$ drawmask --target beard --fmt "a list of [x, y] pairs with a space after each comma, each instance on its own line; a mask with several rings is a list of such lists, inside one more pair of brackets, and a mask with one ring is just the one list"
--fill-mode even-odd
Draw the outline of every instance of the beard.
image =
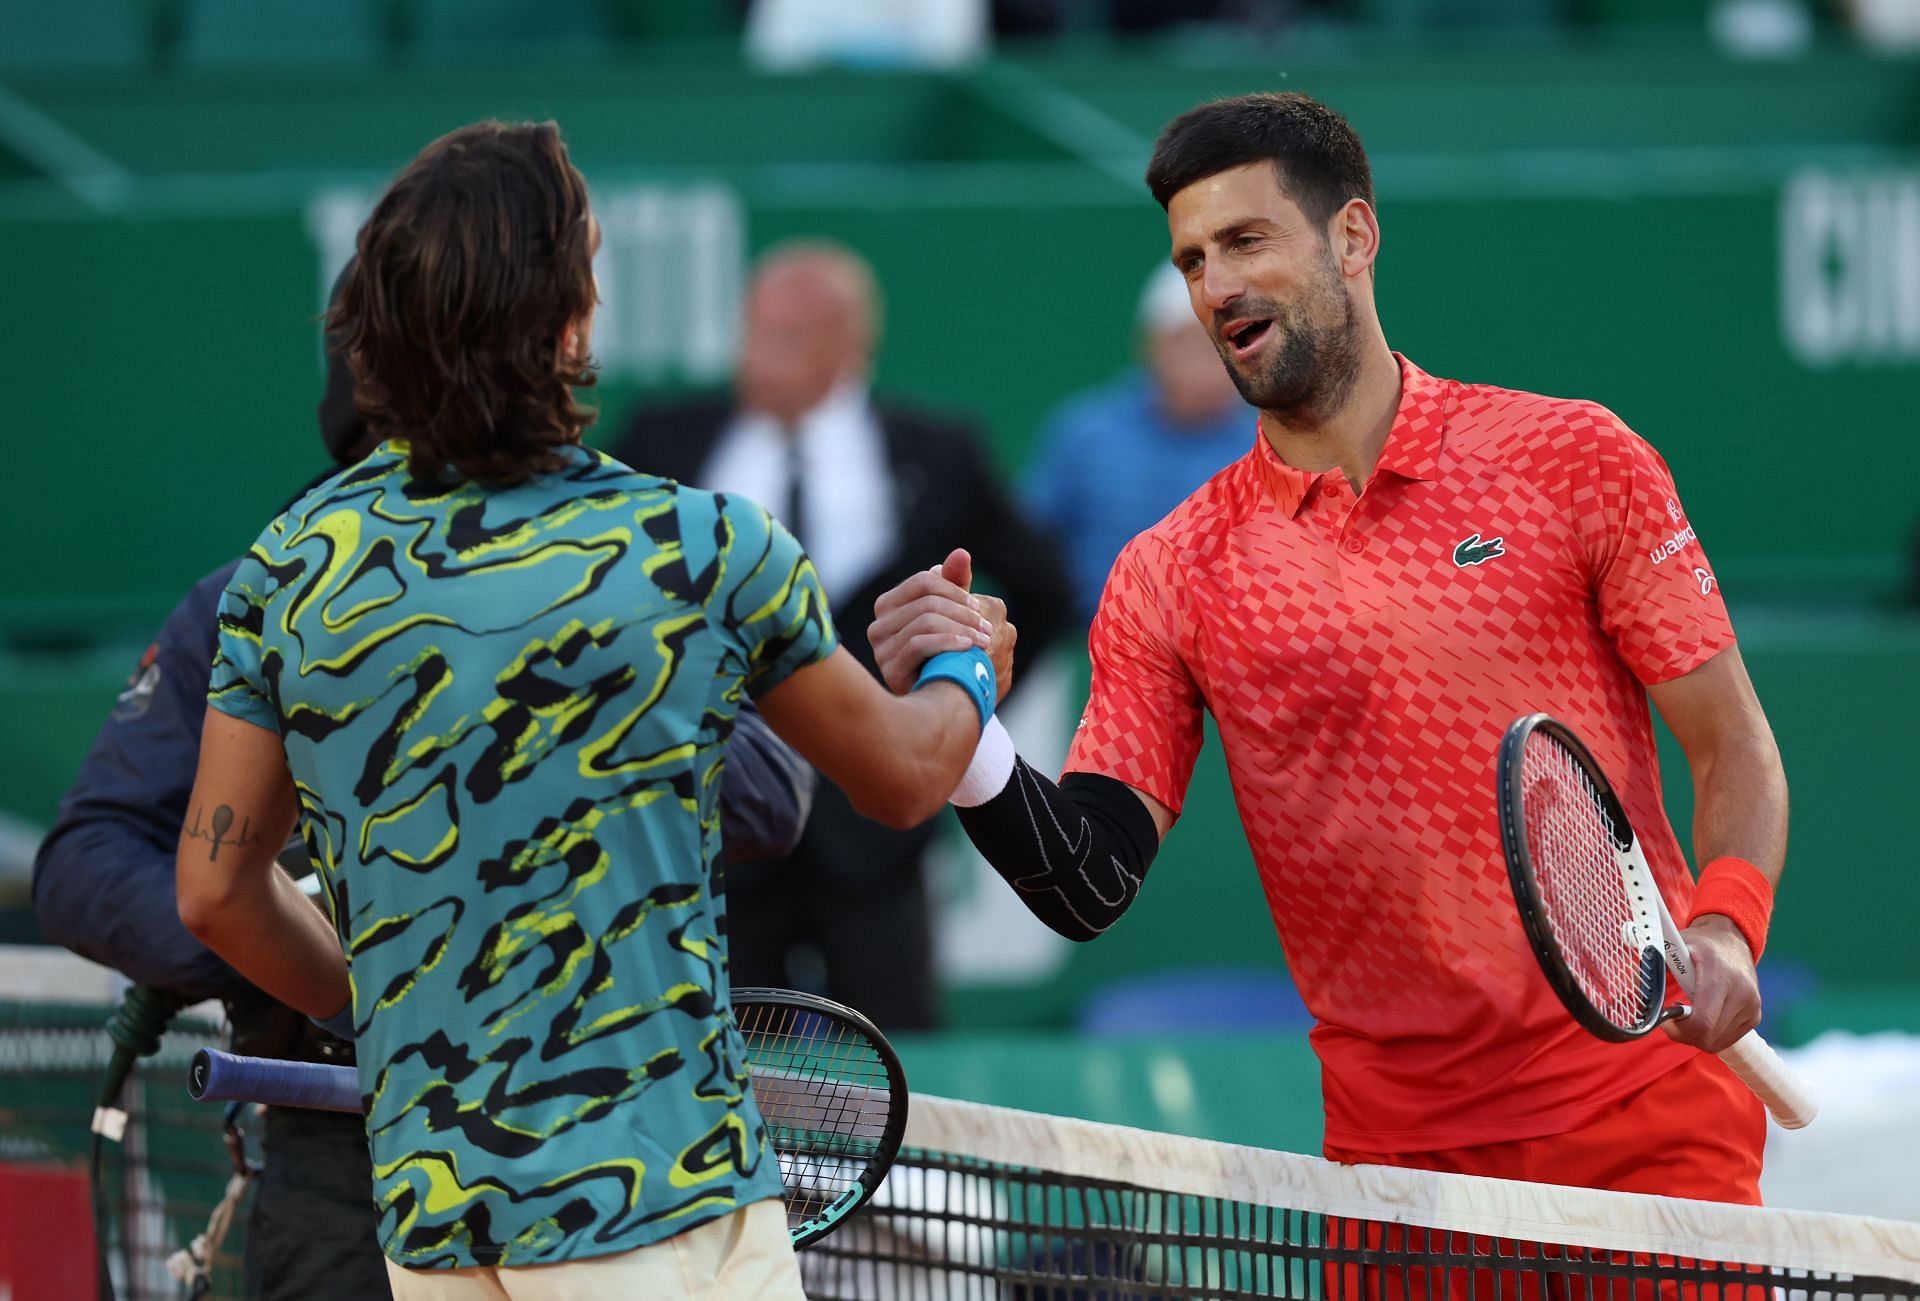
[[[1285, 304], [1256, 298], [1235, 303], [1234, 314], [1269, 316], [1279, 341], [1250, 370], [1244, 371], [1230, 359], [1226, 345], [1216, 335], [1215, 344], [1235, 388], [1249, 405], [1292, 423], [1319, 423], [1342, 408], [1359, 375], [1360, 344], [1352, 306], [1329, 250], [1322, 263], [1320, 273], [1300, 300]], [[1338, 322], [1330, 326], [1317, 323], [1330, 318]]]

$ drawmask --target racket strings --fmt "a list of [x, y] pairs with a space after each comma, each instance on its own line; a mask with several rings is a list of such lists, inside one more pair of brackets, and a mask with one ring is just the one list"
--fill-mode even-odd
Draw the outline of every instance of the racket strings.
[[887, 1063], [866, 1036], [830, 1018], [792, 1006], [752, 1004], [739, 1010], [739, 1028], [745, 1040], [753, 1091], [781, 1171], [790, 1228], [807, 1223], [859, 1189], [881, 1147], [892, 1107]]
[[1624, 1031], [1643, 1025], [1653, 993], [1634, 921], [1636, 915], [1616, 852], [1619, 832], [1584, 767], [1555, 739], [1537, 732], [1527, 739], [1521, 767], [1527, 843], [1548, 924], [1572, 975], [1597, 1012]]

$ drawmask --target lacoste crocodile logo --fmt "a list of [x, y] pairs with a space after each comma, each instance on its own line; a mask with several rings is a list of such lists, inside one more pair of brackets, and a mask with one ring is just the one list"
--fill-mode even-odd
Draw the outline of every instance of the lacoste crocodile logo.
[[1455, 565], [1462, 568], [1482, 564], [1491, 559], [1504, 555], [1503, 537], [1497, 537], [1482, 541], [1480, 534], [1476, 532], [1456, 545], [1453, 552], [1453, 558]]

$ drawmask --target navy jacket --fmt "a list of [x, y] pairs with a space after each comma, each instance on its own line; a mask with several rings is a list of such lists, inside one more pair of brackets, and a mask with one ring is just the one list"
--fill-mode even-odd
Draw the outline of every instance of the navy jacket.
[[[49, 938], [136, 981], [194, 999], [247, 997], [252, 987], [190, 934], [179, 919], [175, 895], [175, 854], [196, 772], [208, 681], [216, 647], [216, 611], [237, 560], [202, 579], [169, 615], [98, 735], [36, 856], [32, 888], [37, 921]], [[805, 827], [817, 780], [815, 771], [774, 735], [749, 702], [745, 702], [727, 748], [721, 795], [723, 862], [779, 858], [791, 850]]]

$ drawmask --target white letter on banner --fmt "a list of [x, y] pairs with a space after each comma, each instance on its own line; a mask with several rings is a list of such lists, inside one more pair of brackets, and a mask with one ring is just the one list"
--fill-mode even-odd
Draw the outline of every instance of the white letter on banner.
[[637, 185], [600, 190], [595, 200], [604, 240], [596, 265], [602, 300], [595, 326], [594, 350], [608, 373], [654, 382], [676, 377], [703, 383], [722, 378], [731, 370], [737, 346], [737, 310], [745, 256], [745, 218], [737, 194], [722, 185], [711, 184], [685, 189]]
[[1889, 178], [1885, 207], [1886, 228], [1883, 235], [1883, 277], [1889, 298], [1890, 350], [1895, 357], [1909, 360], [1920, 357], [1920, 174], [1910, 173]]
[[[1779, 227], [1780, 241], [1781, 326], [1790, 352], [1803, 363], [1820, 369], [1832, 366], [1851, 343], [1854, 326], [1843, 286], [1848, 276], [1849, 250], [1840, 236], [1842, 197], [1834, 180], [1819, 172], [1804, 172], [1790, 179], [1783, 194]], [[1837, 275], [1828, 271], [1830, 255], [1840, 264]]]
[[716, 184], [689, 191], [683, 198], [685, 209], [682, 221], [691, 238], [686, 248], [688, 273], [693, 285], [686, 315], [680, 362], [687, 376], [695, 381], [712, 382], [730, 375], [737, 355], [746, 240], [744, 212], [734, 192]]
[[[595, 212], [602, 229], [602, 245], [594, 263], [601, 301], [596, 312], [593, 350], [608, 375], [651, 383], [680, 378], [701, 384], [724, 378], [731, 370], [737, 349], [738, 309], [746, 248], [745, 215], [738, 196], [728, 187], [712, 183], [693, 186], [628, 185], [595, 189]], [[378, 195], [363, 189], [333, 188], [314, 193], [306, 204], [306, 227], [319, 259], [319, 299], [324, 304], [335, 276], [354, 251], [357, 234]]]
[[1789, 353], [1805, 365], [1823, 369], [1839, 364], [1907, 364], [1920, 357], [1920, 173], [1886, 170], [1845, 176], [1809, 171], [1791, 177], [1782, 193], [1779, 226], [1780, 324]]

